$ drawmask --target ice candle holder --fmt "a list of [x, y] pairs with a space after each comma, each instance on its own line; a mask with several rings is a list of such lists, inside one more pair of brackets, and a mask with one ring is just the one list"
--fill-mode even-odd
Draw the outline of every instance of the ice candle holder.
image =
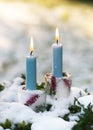
[[71, 74], [67, 73], [68, 72], [63, 72], [62, 76], [63, 74], [63, 76], [59, 78], [54, 77], [51, 73], [47, 73], [45, 76], [45, 89], [47, 94], [52, 95], [57, 99], [61, 98], [65, 98], [69, 96], [70, 95], [70, 91], [72, 82], [72, 79]]

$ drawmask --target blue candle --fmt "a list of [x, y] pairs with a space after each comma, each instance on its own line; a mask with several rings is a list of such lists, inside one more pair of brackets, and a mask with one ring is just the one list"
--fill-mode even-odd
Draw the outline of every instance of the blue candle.
[[36, 58], [33, 54], [33, 49], [34, 51], [33, 45], [33, 41], [31, 37], [31, 41], [30, 52], [30, 57], [29, 55], [26, 59], [26, 88], [30, 90], [36, 90]]
[[52, 56], [53, 54], [52, 63], [52, 72], [53, 76], [58, 77], [56, 78], [62, 77], [62, 73], [63, 69], [62, 71], [62, 66], [63, 56], [62, 58], [63, 52], [63, 48], [62, 44], [58, 43], [59, 39], [59, 33], [57, 28], [56, 31], [56, 44], [55, 42], [52, 46], [52, 54], [53, 52]]

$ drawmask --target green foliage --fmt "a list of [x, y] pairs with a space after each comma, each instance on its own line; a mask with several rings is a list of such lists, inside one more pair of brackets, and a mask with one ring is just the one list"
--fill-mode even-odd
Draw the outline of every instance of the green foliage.
[[81, 104], [80, 103], [75, 97], [74, 102], [75, 103], [68, 108], [70, 112], [64, 115], [63, 119], [67, 121], [69, 121], [69, 116], [73, 114], [73, 115], [82, 111], [80, 110], [84, 108], [85, 107]]
[[70, 113], [66, 114], [65, 114], [63, 118], [64, 120], [69, 121], [69, 115]]
[[36, 112], [44, 112], [45, 110], [45, 105], [38, 105], [40, 106], [36, 106], [35, 111]]
[[78, 120], [76, 125], [74, 126], [72, 130], [93, 130], [93, 105], [90, 104], [86, 107], [88, 108], [83, 108], [83, 112], [84, 111], [81, 115], [77, 116], [79, 117], [79, 120]]
[[81, 111], [81, 107], [77, 105], [73, 105], [69, 107], [70, 112], [73, 114], [77, 113]]
[[14, 124], [13, 128], [12, 125], [12, 124], [10, 120], [6, 119], [5, 123], [0, 123], [0, 127], [1, 126], [5, 129], [18, 130], [31, 130], [31, 125], [33, 124], [30, 123], [26, 124], [25, 121], [20, 122], [22, 123]]
[[7, 119], [6, 119], [5, 123], [0, 123], [0, 127], [1, 126], [5, 129], [9, 128], [10, 130], [11, 126], [11, 121]]
[[25, 121], [21, 121], [23, 122], [19, 124], [15, 124], [14, 128], [12, 129], [15, 130], [31, 130], [31, 125], [33, 124], [29, 123], [27, 125]]
[[21, 78], [24, 80], [21, 84], [21, 85], [25, 85], [26, 78], [25, 74], [21, 74]]
[[55, 96], [56, 92], [51, 90], [50, 91], [49, 95], [53, 96], [54, 94]]
[[88, 94], [86, 95], [90, 95], [90, 94], [87, 89], [83, 90], [86, 91], [84, 92]]
[[50, 110], [52, 106], [51, 104], [47, 104], [46, 106], [46, 110], [49, 111], [50, 111]]
[[0, 84], [0, 91], [4, 90], [4, 85]]
[[39, 86], [37, 83], [37, 89], [40, 90], [44, 89], [45, 83], [43, 81]]
[[26, 79], [26, 78], [25, 74], [21, 74], [21, 79], [22, 77], [25, 81]]
[[63, 77], [67, 77], [67, 73], [65, 72], [63, 72]]
[[44, 112], [45, 110], [48, 111], [51, 109], [52, 105], [50, 104], [45, 104], [47, 105], [44, 104], [42, 105], [36, 106], [35, 111], [36, 112]]
[[[81, 103], [80, 105], [80, 103], [75, 97], [74, 102], [75, 103], [68, 108], [70, 111], [70, 113], [74, 114], [80, 112], [81, 111], [81, 107], [83, 107]], [[77, 102], [77, 106], [76, 104]]]

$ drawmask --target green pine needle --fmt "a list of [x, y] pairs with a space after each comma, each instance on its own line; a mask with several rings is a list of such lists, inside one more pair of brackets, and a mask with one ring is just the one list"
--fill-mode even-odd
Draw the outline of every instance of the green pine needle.
[[1, 84], [0, 85], [0, 91], [4, 90], [5, 86]]

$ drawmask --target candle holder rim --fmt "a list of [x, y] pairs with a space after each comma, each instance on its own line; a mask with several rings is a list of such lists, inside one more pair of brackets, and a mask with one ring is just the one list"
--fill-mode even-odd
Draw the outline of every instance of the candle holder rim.
[[[59, 78], [69, 78], [69, 77], [72, 77], [72, 75], [70, 73], [67, 73], [67, 72], [63, 72], [63, 74], [62, 74], [63, 76], [62, 77], [56, 77], [57, 78], [59, 79]], [[46, 73], [45, 76], [53, 76], [52, 73]], [[55, 77], [55, 76], [54, 77]]]
[[58, 42], [58, 45], [55, 41], [52, 46], [54, 47], [59, 46], [59, 47], [62, 46], [62, 43]]

